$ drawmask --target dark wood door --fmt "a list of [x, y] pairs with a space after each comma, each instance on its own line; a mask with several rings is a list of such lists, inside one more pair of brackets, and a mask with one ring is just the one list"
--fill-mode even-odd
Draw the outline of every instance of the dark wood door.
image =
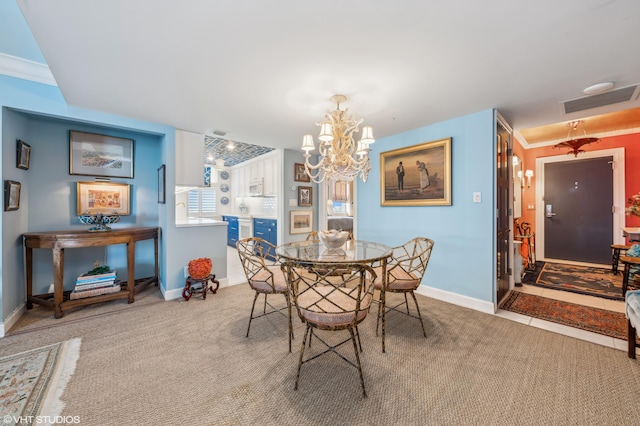
[[613, 241], [613, 172], [612, 167], [613, 156], [544, 164], [544, 178], [544, 248], [545, 258], [603, 264], [609, 264], [611, 260], [610, 246]]
[[497, 178], [496, 187], [497, 218], [496, 216], [497, 242], [496, 264], [497, 272], [497, 303], [509, 292], [509, 265], [510, 261], [509, 252], [510, 224], [509, 215], [509, 211], [512, 205], [509, 190], [511, 171], [511, 134], [507, 129], [500, 121], [496, 121], [497, 144], [496, 149], [497, 153], [496, 174]]

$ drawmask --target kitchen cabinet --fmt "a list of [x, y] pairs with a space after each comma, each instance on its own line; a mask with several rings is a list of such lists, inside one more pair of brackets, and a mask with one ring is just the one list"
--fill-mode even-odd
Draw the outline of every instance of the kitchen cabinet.
[[227, 235], [227, 245], [235, 248], [237, 242], [239, 238], [239, 231], [238, 216], [223, 216], [223, 221], [228, 222]]
[[233, 195], [236, 197], [246, 197], [250, 196], [249, 189], [249, 184], [254, 181], [262, 179], [263, 183], [263, 196], [277, 196], [279, 192], [280, 182], [279, 175], [280, 167], [278, 167], [279, 153], [276, 151], [272, 152], [242, 163], [233, 169], [233, 177], [235, 184], [235, 190]]
[[175, 146], [176, 150], [175, 154], [176, 166], [176, 185], [194, 186], [204, 187], [204, 135], [180, 130], [176, 130], [175, 137]]
[[[277, 220], [275, 219], [254, 218], [254, 237], [259, 237], [269, 242], [275, 246], [277, 246]], [[269, 252], [266, 244], [263, 244], [263, 252], [268, 253], [268, 257], [275, 261], [275, 253]]]

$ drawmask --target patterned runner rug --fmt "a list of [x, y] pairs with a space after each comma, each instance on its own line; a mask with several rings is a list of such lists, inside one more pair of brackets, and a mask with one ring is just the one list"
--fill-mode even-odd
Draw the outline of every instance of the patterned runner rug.
[[74, 371], [79, 354], [81, 339], [77, 338], [67, 341], [0, 358], [0, 405], [2, 412], [4, 424], [21, 424], [29, 415], [35, 424], [38, 417], [46, 416], [50, 419], [60, 414], [64, 406], [60, 399], [65, 387]]
[[545, 262], [536, 262], [536, 266], [535, 270], [526, 272], [524, 277], [521, 283], [547, 288], [566, 291], [609, 299], [616, 300], [624, 300], [622, 293], [622, 273], [620, 272], [616, 275], [612, 274], [610, 269]]
[[[505, 310], [548, 321], [608, 336], [627, 341], [627, 320], [623, 313], [615, 312], [556, 300], [530, 294], [513, 291], [507, 298], [501, 308]], [[640, 345], [640, 338], [636, 339], [636, 345]]]

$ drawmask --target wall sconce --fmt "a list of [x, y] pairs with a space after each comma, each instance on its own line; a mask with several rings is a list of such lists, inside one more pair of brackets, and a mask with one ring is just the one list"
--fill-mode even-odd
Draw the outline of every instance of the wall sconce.
[[531, 169], [525, 171], [525, 176], [526, 176], [528, 181], [527, 183], [527, 187], [530, 188], [531, 184], [531, 179], [534, 173], [533, 174], [533, 170], [529, 170]]

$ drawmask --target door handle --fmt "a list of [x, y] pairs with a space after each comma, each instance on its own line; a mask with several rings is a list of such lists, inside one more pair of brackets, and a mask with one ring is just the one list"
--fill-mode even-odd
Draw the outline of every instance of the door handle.
[[552, 217], [556, 215], [552, 210], [552, 206], [551, 204], [547, 204], [546, 207], [546, 217], [548, 218]]

